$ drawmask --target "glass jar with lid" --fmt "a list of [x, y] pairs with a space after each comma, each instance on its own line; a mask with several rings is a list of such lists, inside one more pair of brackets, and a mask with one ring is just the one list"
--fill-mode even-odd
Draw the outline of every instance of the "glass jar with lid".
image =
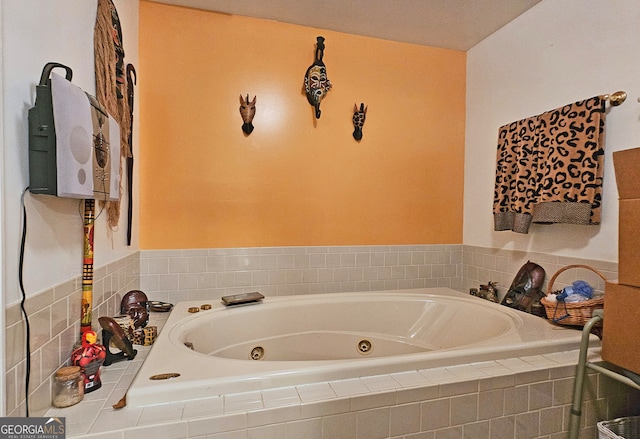
[[79, 366], [66, 366], [57, 370], [53, 379], [53, 406], [61, 408], [67, 407], [79, 403], [84, 398], [84, 380]]

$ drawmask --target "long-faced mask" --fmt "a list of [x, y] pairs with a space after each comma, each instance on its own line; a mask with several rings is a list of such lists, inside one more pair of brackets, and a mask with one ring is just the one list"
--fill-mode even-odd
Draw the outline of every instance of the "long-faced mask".
[[327, 79], [326, 68], [322, 60], [324, 49], [324, 38], [318, 35], [315, 56], [315, 60], [311, 66], [307, 69], [304, 80], [304, 87], [307, 98], [309, 102], [315, 109], [315, 115], [316, 119], [320, 118], [321, 113], [320, 108], [320, 103], [332, 86], [328, 78]]

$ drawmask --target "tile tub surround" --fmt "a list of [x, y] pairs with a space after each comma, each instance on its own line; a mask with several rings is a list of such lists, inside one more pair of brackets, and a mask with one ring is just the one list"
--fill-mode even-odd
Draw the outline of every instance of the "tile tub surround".
[[[286, 247], [243, 249], [206, 249], [139, 252], [96, 270], [94, 274], [94, 315], [114, 315], [123, 292], [140, 288], [152, 299], [174, 302], [185, 299], [214, 299], [224, 294], [254, 290], [277, 295], [324, 292], [425, 287], [432, 286], [447, 286], [464, 292], [490, 280], [498, 282], [499, 292], [503, 295], [520, 267], [528, 260], [540, 263], [547, 272], [547, 281], [558, 268], [571, 264], [584, 264], [596, 267], [609, 279], [617, 279], [617, 264], [604, 261], [581, 260], [552, 255], [459, 245], [420, 245], [416, 246], [316, 247]], [[30, 408], [32, 416], [39, 416], [49, 409], [50, 375], [67, 360], [79, 332], [79, 312], [81, 278], [77, 278], [51, 288], [27, 299], [32, 332], [32, 364]], [[18, 303], [6, 308], [6, 416], [24, 416], [24, 326]], [[582, 275], [589, 276], [591, 272], [570, 270], [562, 281], [568, 283]]]
[[[577, 264], [586, 265], [594, 268], [601, 272], [607, 280], [617, 279], [618, 264], [613, 262], [574, 258], [538, 253], [469, 246], [463, 246], [463, 278], [461, 291], [468, 292], [470, 288], [485, 284], [489, 281], [496, 281], [500, 299], [504, 296], [520, 268], [528, 261], [535, 262], [544, 268], [546, 273], [543, 291], [547, 291], [549, 281], [554, 274], [564, 266]], [[596, 274], [589, 270], [581, 268], [573, 268], [560, 274], [554, 284], [554, 290], [560, 289], [576, 280], [585, 280], [593, 286], [596, 293], [604, 293], [604, 281]]]
[[[104, 388], [87, 395], [80, 404], [64, 409], [52, 408], [45, 416], [66, 417], [67, 437], [99, 439], [131, 439], [145, 437], [164, 439], [196, 438], [205, 439], [293, 439], [306, 438], [329, 439], [371, 439], [376, 438], [413, 439], [460, 438], [486, 439], [529, 438], [561, 439], [567, 436], [577, 351], [485, 362], [447, 368], [438, 368], [245, 393], [224, 395], [181, 403], [115, 410], [111, 406], [122, 397], [148, 349], [140, 348], [140, 358], [108, 366], [103, 373]], [[637, 414], [640, 406], [640, 393], [597, 373], [590, 373], [585, 385], [581, 438], [596, 437], [596, 421]], [[590, 361], [597, 361], [600, 349], [593, 349], [589, 356]]]
[[431, 287], [448, 287], [459, 290], [462, 286], [463, 245], [407, 245], [403, 246], [313, 247], [285, 247], [169, 250], [140, 251], [140, 286], [151, 299], [166, 301], [217, 299], [224, 295], [250, 291], [259, 291], [266, 296], [317, 293], [353, 292]]
[[[50, 408], [51, 396], [51, 377], [59, 367], [67, 364], [74, 345], [79, 340], [80, 328], [80, 308], [82, 293], [82, 281], [79, 277], [27, 298], [25, 305], [29, 318], [31, 335], [31, 364], [29, 409], [31, 416], [41, 416]], [[112, 316], [118, 314], [121, 297], [127, 292], [133, 289], [139, 289], [139, 255], [137, 252], [110, 264], [94, 269], [93, 300], [93, 329], [100, 334], [97, 318], [101, 316]], [[5, 311], [6, 324], [5, 328], [6, 390], [6, 416], [26, 416], [24, 390], [26, 363], [25, 358], [25, 326], [19, 303], [7, 307]]]
[[[608, 280], [617, 279], [617, 263], [613, 262], [574, 258], [538, 253], [459, 245], [410, 245], [404, 246], [316, 247], [288, 247], [169, 250], [140, 251], [140, 285], [151, 299], [168, 301], [216, 299], [224, 295], [257, 290], [266, 295], [281, 295], [386, 290], [442, 286], [466, 292], [490, 281], [496, 281], [500, 298], [505, 294], [521, 266], [529, 260], [540, 264], [546, 271], [545, 290], [552, 275], [565, 265], [582, 264], [597, 268]], [[600, 293], [604, 288], [604, 281], [593, 272], [583, 269], [572, 269], [560, 274], [553, 289], [559, 289], [579, 279], [587, 280]]]

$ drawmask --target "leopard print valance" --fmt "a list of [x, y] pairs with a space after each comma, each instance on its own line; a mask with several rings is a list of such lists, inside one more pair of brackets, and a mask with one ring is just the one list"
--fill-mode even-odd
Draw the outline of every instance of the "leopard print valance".
[[605, 100], [601, 95], [502, 126], [498, 134], [497, 159], [493, 210], [494, 216], [494, 231], [510, 230], [527, 234], [531, 223], [600, 224], [601, 216], [605, 123]]

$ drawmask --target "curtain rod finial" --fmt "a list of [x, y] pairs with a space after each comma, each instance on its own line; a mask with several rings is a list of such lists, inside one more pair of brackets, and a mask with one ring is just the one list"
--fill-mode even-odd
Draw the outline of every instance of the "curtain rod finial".
[[626, 92], [622, 91], [618, 91], [610, 95], [606, 95], [605, 94], [604, 99], [609, 101], [612, 106], [618, 106], [620, 105], [626, 100], [627, 96]]

